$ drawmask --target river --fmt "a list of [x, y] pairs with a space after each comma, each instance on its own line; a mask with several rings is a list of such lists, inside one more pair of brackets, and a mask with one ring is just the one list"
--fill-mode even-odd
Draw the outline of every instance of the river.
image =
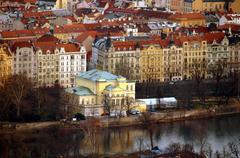
[[[87, 154], [93, 150], [97, 150], [102, 154], [106, 155], [120, 153], [130, 153], [139, 151], [141, 144], [141, 149], [150, 149], [150, 139], [148, 127], [127, 127], [102, 129], [97, 132], [96, 139], [94, 138], [95, 134], [88, 137], [84, 136], [80, 130], [64, 130], [57, 127], [43, 130], [35, 130], [31, 132], [23, 132], [4, 134], [0, 134], [0, 146], [1, 144], [0, 156], [17, 157], [21, 158], [22, 157], [55, 157], [59, 155], [74, 155]], [[239, 129], [240, 114], [235, 115], [220, 117], [197, 120], [191, 120], [169, 123], [157, 124], [149, 129], [153, 129], [152, 137], [154, 146], [159, 146], [160, 149], [165, 149], [170, 143], [192, 144], [195, 148], [197, 150], [203, 140], [210, 144], [213, 151], [222, 150], [229, 142], [234, 141], [240, 138], [240, 127]], [[92, 141], [92, 143], [88, 142]], [[94, 139], [87, 139], [92, 138]]]

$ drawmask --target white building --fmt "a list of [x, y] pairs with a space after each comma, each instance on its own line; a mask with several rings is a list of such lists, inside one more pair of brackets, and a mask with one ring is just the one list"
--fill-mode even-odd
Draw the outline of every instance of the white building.
[[33, 44], [29, 42], [17, 42], [11, 47], [11, 51], [13, 56], [12, 69], [12, 73], [15, 74], [26, 74], [32, 81], [36, 82], [37, 63], [37, 59]]
[[75, 76], [81, 72], [85, 72], [86, 70], [87, 63], [86, 60], [86, 49], [82, 46], [77, 46], [79, 45], [67, 43], [69, 44], [59, 44], [57, 45], [57, 49], [59, 52], [59, 67], [60, 69], [59, 74], [60, 80], [59, 78], [60, 84], [61, 86], [66, 87], [71, 87], [75, 86]]
[[0, 13], [0, 30], [2, 31], [9, 30], [13, 29], [13, 20], [9, 15], [3, 14]]

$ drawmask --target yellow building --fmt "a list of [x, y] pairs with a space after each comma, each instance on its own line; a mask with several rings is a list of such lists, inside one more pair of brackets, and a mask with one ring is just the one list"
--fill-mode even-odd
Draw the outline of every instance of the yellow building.
[[147, 42], [143, 43], [141, 43], [142, 47], [140, 54], [141, 58], [140, 59], [140, 73], [141, 79], [140, 77], [140, 82], [157, 82], [164, 81], [163, 74], [163, 53], [161, 45], [159, 41], [151, 41], [150, 45], [149, 43], [148, 45]]
[[5, 80], [8, 76], [9, 75], [11, 74], [12, 66], [12, 56], [6, 44], [1, 44], [0, 47], [0, 87], [4, 82]]
[[[198, 71], [202, 72], [204, 77], [206, 76], [207, 70], [206, 68], [207, 64], [207, 53], [208, 49], [207, 45], [207, 41], [200, 36], [184, 36], [179, 38], [182, 44], [184, 55], [184, 67], [183, 65], [184, 71], [184, 78], [186, 79], [190, 79], [192, 78], [194, 74], [193, 73]], [[200, 70], [197, 69], [202, 69]]]
[[230, 10], [231, 8], [233, 12], [236, 13], [240, 13], [240, 1], [238, 0], [233, 1], [235, 2], [230, 3]]
[[169, 18], [169, 20], [180, 24], [183, 27], [201, 26], [205, 26], [206, 20], [203, 14], [199, 13], [178, 13], [171, 15]]
[[57, 0], [55, 6], [53, 6], [57, 9], [67, 9], [67, 0]]
[[[108, 72], [94, 69], [89, 71], [81, 73], [76, 77], [76, 87], [66, 89], [66, 95], [76, 99], [69, 99], [70, 104], [75, 107], [73, 108], [75, 113], [77, 111], [87, 116], [98, 116], [103, 114], [106, 109], [106, 102], [111, 107], [111, 111], [117, 111], [121, 110], [126, 111], [126, 107], [127, 101], [135, 101], [135, 81], [128, 81], [123, 77], [114, 75]], [[71, 101], [76, 100], [73, 102]]]
[[223, 0], [185, 0], [183, 4], [184, 12], [194, 12], [211, 11], [220, 11], [220, 12], [224, 11], [224, 7], [225, 1]]

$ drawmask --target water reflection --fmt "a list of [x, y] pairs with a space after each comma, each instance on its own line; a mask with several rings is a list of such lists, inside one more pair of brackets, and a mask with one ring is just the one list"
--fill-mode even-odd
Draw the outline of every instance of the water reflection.
[[[54, 128], [45, 130], [21, 133], [16, 133], [0, 134], [0, 158], [7, 157], [19, 157], [17, 158], [26, 157], [55, 157], [59, 155], [70, 156], [91, 153], [91, 148], [86, 140], [87, 139], [80, 130], [68, 130], [60, 129]], [[187, 121], [164, 124], [158, 124], [153, 127], [153, 143], [155, 147], [157, 145], [163, 149], [173, 142], [178, 142], [184, 144], [193, 144], [199, 150], [203, 137], [212, 146], [213, 151], [222, 150], [224, 145], [231, 141], [235, 140], [240, 137], [240, 129], [238, 123], [240, 119], [240, 115], [230, 116], [221, 118]], [[129, 153], [140, 150], [140, 147], [146, 149], [150, 148], [150, 140], [149, 133], [146, 127], [126, 127], [122, 128], [116, 128], [102, 129], [96, 133], [97, 151], [102, 154]]]

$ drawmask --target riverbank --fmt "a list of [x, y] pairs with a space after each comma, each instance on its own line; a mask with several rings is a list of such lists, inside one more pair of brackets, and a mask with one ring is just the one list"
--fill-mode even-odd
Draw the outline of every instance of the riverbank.
[[[229, 106], [225, 107], [221, 107], [213, 109], [207, 109], [187, 110], [179, 110], [167, 112], [151, 112], [150, 116], [152, 117], [148, 118], [153, 123], [163, 123], [179, 121], [188, 120], [199, 119], [206, 118], [223, 116], [235, 114], [240, 114], [240, 108], [239, 108], [235, 106]], [[102, 128], [103, 127], [116, 127], [127, 126], [140, 125], [144, 123], [139, 120], [141, 120], [141, 116], [132, 116], [130, 117], [114, 118], [110, 118], [100, 119]]]
[[[152, 122], [153, 123], [163, 123], [179, 121], [198, 119], [214, 117], [218, 117], [228, 115], [236, 114], [240, 114], [240, 104], [237, 103], [230, 106], [230, 105], [207, 109], [183, 110], [177, 110], [161, 112], [151, 112], [150, 115], [151, 116], [148, 121]], [[78, 128], [79, 122], [73, 122], [67, 123], [59, 121], [50, 121], [48, 122], [44, 122], [22, 123], [16, 123], [4, 122], [0, 123], [0, 128], [2, 132], [9, 131], [7, 132], [30, 130], [38, 129], [42, 129], [54, 126], [59, 126], [63, 128]], [[141, 115], [131, 115], [128, 117], [115, 118], [109, 117], [100, 117], [98, 118], [100, 127], [104, 128], [113, 127], [118, 127], [131, 126], [140, 125], [144, 123], [141, 121]]]

